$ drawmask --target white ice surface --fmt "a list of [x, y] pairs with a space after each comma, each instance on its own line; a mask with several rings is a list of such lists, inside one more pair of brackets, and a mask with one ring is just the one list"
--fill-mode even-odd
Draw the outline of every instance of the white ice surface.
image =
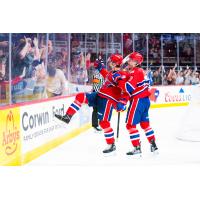
[[[185, 123], [185, 114], [186, 107], [174, 107], [170, 108], [150, 109], [150, 115], [151, 125], [155, 132], [156, 139], [159, 150], [159, 156], [152, 156], [150, 152], [150, 147], [144, 134], [139, 127], [141, 138], [143, 155], [141, 159], [136, 159], [126, 156], [126, 152], [132, 149], [128, 133], [125, 127], [125, 121], [126, 113], [121, 113], [120, 128], [120, 133], [118, 142], [116, 142], [117, 150], [115, 156], [105, 157], [102, 153], [102, 151], [106, 146], [103, 134], [96, 133], [91, 129], [82, 133], [78, 136], [41, 156], [27, 164], [30, 166], [56, 166], [65, 165], [72, 166], [70, 165], [88, 166], [99, 165], [97, 166], [106, 165], [121, 165], [155, 165], [178, 164], [200, 163], [200, 142], [186, 142], [178, 140], [176, 137], [180, 132]], [[117, 115], [113, 115], [111, 123], [114, 130], [116, 131], [117, 125]]]

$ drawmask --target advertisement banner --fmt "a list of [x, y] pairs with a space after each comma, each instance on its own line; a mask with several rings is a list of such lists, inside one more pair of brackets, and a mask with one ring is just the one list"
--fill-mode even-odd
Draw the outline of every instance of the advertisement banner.
[[154, 86], [150, 88], [151, 94], [150, 98], [152, 105], [163, 104], [176, 104], [176, 105], [180, 104], [188, 103], [192, 100], [191, 87], [196, 87], [194, 86], [172, 86], [174, 87], [167, 86], [157, 86], [159, 87]]
[[[21, 131], [23, 139], [23, 146], [22, 150], [23, 154], [24, 154], [54, 139], [69, 133], [74, 130], [80, 127], [84, 124], [90, 122], [90, 110], [88, 106], [83, 106], [83, 110], [82, 109], [75, 115], [73, 117], [70, 124], [65, 124], [54, 117], [55, 113], [59, 114], [64, 115], [68, 107], [73, 101], [75, 97], [69, 97], [67, 98], [62, 98], [57, 100], [53, 100], [39, 103], [30, 105], [26, 105], [20, 108], [20, 117]], [[83, 116], [83, 112], [84, 110], [84, 118]]]
[[0, 110], [0, 165], [19, 165], [21, 162], [21, 143], [20, 124], [20, 113], [19, 108], [14, 108], [10, 109]]

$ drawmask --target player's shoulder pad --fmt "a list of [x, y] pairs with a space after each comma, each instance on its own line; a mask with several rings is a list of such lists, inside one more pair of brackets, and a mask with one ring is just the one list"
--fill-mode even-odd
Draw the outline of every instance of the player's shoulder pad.
[[144, 70], [142, 68], [138, 68], [138, 72], [143, 73], [144, 73]]

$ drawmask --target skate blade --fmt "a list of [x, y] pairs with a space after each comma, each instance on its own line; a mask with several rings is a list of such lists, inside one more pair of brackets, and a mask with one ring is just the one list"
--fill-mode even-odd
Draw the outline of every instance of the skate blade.
[[95, 134], [101, 134], [101, 131], [94, 131]]
[[101, 131], [94, 130], [94, 133], [97, 134], [101, 134], [103, 132]]
[[109, 157], [116, 156], [117, 155], [116, 151], [112, 151], [114, 152], [107, 153], [103, 153], [104, 157]]
[[63, 121], [58, 119], [59, 118], [54, 117], [52, 120], [54, 123], [59, 124], [61, 124], [59, 125], [63, 128], [66, 128], [68, 124], [64, 122]]
[[96, 129], [92, 127], [93, 131], [93, 133], [100, 134], [98, 133], [102, 133], [102, 129], [101, 131], [97, 131]]
[[133, 159], [141, 159], [142, 158], [142, 154], [128, 155], [126, 154], [127, 157]]

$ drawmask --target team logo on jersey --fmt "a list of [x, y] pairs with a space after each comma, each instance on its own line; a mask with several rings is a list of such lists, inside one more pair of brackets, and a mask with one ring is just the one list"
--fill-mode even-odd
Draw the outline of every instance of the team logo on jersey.
[[151, 101], [156, 102], [158, 97], [160, 93], [158, 89], [156, 88], [151, 88], [150, 90], [151, 94], [149, 98], [150, 98]]

